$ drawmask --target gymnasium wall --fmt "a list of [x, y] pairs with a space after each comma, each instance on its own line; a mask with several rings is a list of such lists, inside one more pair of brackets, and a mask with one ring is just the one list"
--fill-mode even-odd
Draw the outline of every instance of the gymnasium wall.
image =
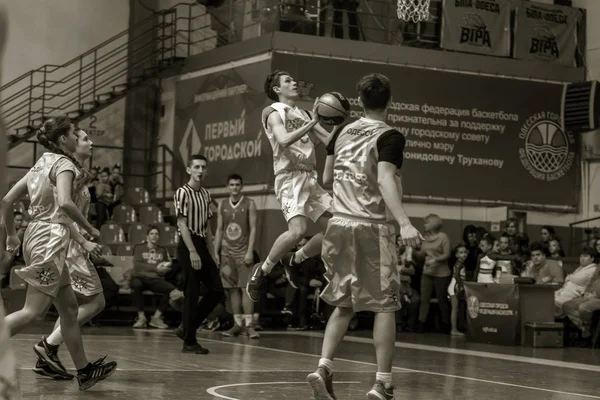
[[[6, 4], [9, 21], [6, 47], [1, 66], [2, 75], [0, 84], [5, 84], [26, 73], [47, 64], [61, 65], [123, 31], [129, 27], [129, 2], [125, 0], [22, 0], [14, 1], [0, 0]], [[120, 101], [80, 124], [85, 129], [89, 130], [93, 140], [97, 146], [108, 145], [123, 146], [125, 102]], [[8, 153], [8, 165], [30, 167], [32, 162], [34, 146], [29, 144], [23, 144]], [[94, 164], [109, 165], [122, 162], [122, 150], [98, 149], [95, 152]], [[9, 168], [7, 178], [10, 183], [24, 174], [25, 169]], [[6, 96], [10, 94], [8, 89], [1, 95]]]

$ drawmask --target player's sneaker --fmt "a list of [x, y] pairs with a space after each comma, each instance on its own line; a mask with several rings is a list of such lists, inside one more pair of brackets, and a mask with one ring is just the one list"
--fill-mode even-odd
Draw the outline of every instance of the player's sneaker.
[[205, 348], [203, 348], [200, 344], [196, 343], [192, 345], [188, 345], [184, 344], [182, 349], [182, 353], [193, 354], [208, 354], [209, 350]]
[[240, 326], [236, 324], [234, 324], [234, 326], [230, 329], [221, 333], [223, 335], [221, 336], [230, 337], [237, 337], [243, 332], [243, 328]]
[[159, 329], [168, 329], [169, 327], [164, 321], [162, 316], [160, 317], [152, 316], [154, 317], [151, 317], [149, 324], [150, 327], [153, 327]]
[[74, 375], [67, 373], [63, 374], [59, 374], [55, 372], [49, 367], [47, 363], [42, 360], [43, 359], [38, 358], [36, 364], [32, 370], [36, 374], [47, 377], [57, 380], [70, 380], [74, 378]]
[[247, 335], [251, 339], [259, 339], [260, 337], [259, 333], [251, 326], [247, 327], [246, 327], [245, 331]]
[[71, 376], [71, 378], [65, 378], [68, 379], [72, 379], [71, 374], [67, 373], [66, 369], [61, 362], [58, 356], [58, 346], [53, 346], [47, 343], [46, 339], [47, 338], [43, 337], [42, 341], [33, 346], [34, 351], [37, 355], [39, 359], [46, 363], [48, 367], [56, 374], [60, 375], [64, 375], [66, 377]]
[[104, 361], [106, 357], [104, 357], [91, 364], [83, 370], [77, 374], [77, 378], [79, 385], [79, 390], [84, 391], [92, 387], [97, 383], [107, 378], [115, 372], [118, 364], [114, 361], [106, 363]]
[[287, 254], [282, 263], [285, 271], [286, 277], [289, 283], [294, 289], [298, 289], [300, 285], [300, 271], [299, 267], [300, 263], [295, 263], [295, 251]]
[[145, 316], [141, 317], [137, 317], [133, 326], [134, 329], [142, 329], [147, 328], [147, 320]]
[[313, 395], [316, 400], [337, 400], [333, 390], [333, 373], [328, 372], [326, 368], [319, 366], [316, 371], [312, 373], [307, 376], [307, 381], [310, 385], [313, 391]]
[[386, 389], [384, 383], [380, 381], [376, 381], [372, 389], [368, 392], [366, 396], [368, 400], [394, 400], [394, 387], [389, 387], [391, 388]]
[[262, 294], [266, 288], [266, 276], [262, 268], [262, 263], [256, 263], [253, 268], [251, 277], [247, 284], [246, 290], [248, 295], [253, 302], [258, 302]]

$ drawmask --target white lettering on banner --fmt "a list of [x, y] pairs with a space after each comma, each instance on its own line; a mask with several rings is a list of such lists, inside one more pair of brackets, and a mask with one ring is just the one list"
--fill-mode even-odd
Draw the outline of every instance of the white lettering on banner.
[[450, 153], [453, 151], [455, 145], [450, 143], [442, 143], [436, 142], [434, 143], [433, 144], [433, 149], [436, 150], [440, 150], [445, 152]]
[[216, 139], [245, 135], [245, 108], [238, 119], [222, 121], [206, 124], [205, 129], [205, 140], [216, 140]]
[[465, 121], [461, 121], [460, 124], [461, 128], [464, 128], [476, 131], [495, 132], [504, 133], [506, 126], [497, 124], [492, 124], [477, 122]]
[[248, 88], [246, 84], [234, 86], [203, 93], [194, 95], [194, 103], [199, 103], [209, 101], [213, 101], [222, 98], [229, 97], [241, 94], [246, 93]]
[[422, 148], [431, 149], [432, 147], [432, 143], [427, 141], [421, 141], [407, 140], [406, 143], [405, 147], [411, 147]]
[[[419, 137], [420, 138], [426, 137], [436, 139], [448, 139], [456, 141], [460, 140], [460, 134], [456, 132], [443, 131], [437, 130], [426, 129], [414, 128], [410, 128], [410, 135]], [[408, 129], [405, 130], [408, 131]]]
[[482, 330], [485, 333], [497, 333], [497, 328], [491, 327], [483, 327]]
[[490, 139], [490, 135], [484, 134], [466, 133], [462, 133], [461, 135], [461, 139], [467, 141], [479, 142], [483, 142], [487, 145]]
[[504, 160], [484, 158], [467, 157], [461, 154], [457, 154], [459, 164], [466, 166], [488, 166], [493, 167], [502, 168]]
[[440, 162], [447, 163], [453, 165], [455, 160], [455, 156], [435, 154], [429, 153], [424, 153], [404, 152], [404, 158], [410, 160], [415, 160], [425, 162]]
[[458, 109], [446, 107], [435, 106], [431, 106], [425, 103], [421, 108], [423, 113], [425, 114], [429, 113], [434, 114], [446, 116], [469, 117], [470, 115], [470, 111], [466, 109]]
[[231, 144], [209, 145], [205, 147], [205, 155], [210, 162], [228, 160], [233, 160], [257, 157], [261, 156], [262, 143], [261, 139], [238, 142]]
[[479, 110], [474, 108], [472, 111], [472, 116], [477, 118], [494, 119], [501, 120], [518, 122], [520, 117], [516, 114], [506, 113], [503, 111], [492, 112]]
[[448, 124], [447, 120], [443, 119], [439, 119], [427, 117], [416, 116], [412, 116], [393, 114], [389, 114], [387, 120], [393, 123], [410, 123], [426, 125], [438, 126], [442, 126], [446, 127]]

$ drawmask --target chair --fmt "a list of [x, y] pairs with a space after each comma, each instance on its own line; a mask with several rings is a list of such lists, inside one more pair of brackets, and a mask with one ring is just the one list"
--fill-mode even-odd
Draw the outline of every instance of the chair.
[[146, 225], [139, 223], [134, 223], [130, 225], [128, 232], [128, 242], [134, 245], [140, 244], [146, 240], [148, 228]]
[[124, 257], [129, 256], [133, 256], [134, 245], [128, 244], [123, 244], [119, 246], [119, 248], [117, 252], [117, 256]]
[[121, 204], [114, 209], [113, 216], [113, 220], [118, 223], [123, 224], [128, 224], [132, 223], [136, 221], [136, 215], [135, 211], [133, 207], [127, 205]]
[[163, 216], [162, 212], [159, 207], [152, 205], [148, 205], [140, 208], [140, 222], [149, 225], [157, 225], [163, 223]]
[[170, 226], [166, 226], [162, 228], [159, 241], [159, 245], [166, 247], [173, 246], [177, 246], [178, 242], [178, 230], [174, 227]]
[[100, 243], [111, 245], [109, 244], [124, 243], [125, 241], [125, 237], [124, 233], [122, 229], [119, 225], [112, 223], [108, 223], [101, 226], [100, 232]]
[[149, 204], [150, 202], [150, 198], [148, 192], [143, 188], [138, 187], [127, 190], [125, 197], [127, 202], [132, 205], [136, 205]]

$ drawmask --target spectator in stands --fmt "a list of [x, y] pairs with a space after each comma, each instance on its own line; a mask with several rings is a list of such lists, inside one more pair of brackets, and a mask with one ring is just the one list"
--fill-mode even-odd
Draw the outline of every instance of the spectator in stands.
[[590, 284], [591, 280], [595, 273], [597, 268], [598, 254], [593, 248], [588, 247], [584, 247], [580, 253], [579, 258], [580, 266], [572, 273], [567, 276], [563, 285], [562, 288], [555, 292], [555, 297], [556, 315], [562, 315], [563, 311], [562, 307], [564, 303], [575, 298], [581, 297], [585, 291], [586, 287]]
[[510, 244], [513, 254], [518, 254], [519, 252], [517, 248], [519, 244], [526, 246], [530, 245], [528, 236], [524, 233], [519, 231], [519, 221], [515, 218], [509, 218], [506, 222], [506, 227], [504, 233], [508, 234]]
[[[500, 283], [514, 283], [514, 278], [518, 276], [515, 272], [514, 264], [517, 260], [498, 260], [497, 265], [496, 280]], [[504, 256], [509, 256], [514, 254], [510, 246], [510, 237], [505, 233], [503, 233], [497, 242], [498, 243], [498, 247], [497, 251], [499, 255]]]
[[562, 258], [564, 258], [565, 254], [562, 248], [562, 246], [559, 240], [555, 238], [550, 240], [548, 245], [549, 247], [550, 258], [556, 261], [562, 267], [563, 265]]
[[600, 238], [596, 238], [593, 243], [593, 246], [596, 251], [600, 254]]
[[476, 277], [476, 281], [480, 283], [496, 283], [499, 281], [494, 277], [499, 273], [500, 269], [497, 265], [498, 261], [511, 261], [517, 258], [517, 256], [511, 255], [503, 255], [499, 254], [499, 244], [496, 249], [498, 250], [494, 251], [494, 245], [496, 242], [495, 238], [491, 235], [487, 233], [480, 241], [480, 245], [479, 247], [481, 251], [479, 258], [475, 275]]
[[[133, 326], [135, 328], [144, 328], [148, 325], [155, 328], [164, 329], [168, 328], [163, 319], [163, 314], [166, 310], [169, 302], [171, 292], [175, 291], [176, 287], [164, 279], [164, 275], [168, 272], [171, 266], [170, 258], [166, 249], [158, 245], [160, 233], [159, 229], [155, 227], [151, 227], [147, 233], [147, 238], [145, 242], [134, 247], [134, 265], [131, 277], [130, 286], [132, 290], [133, 300], [134, 305], [138, 311], [138, 316]], [[162, 298], [156, 311], [148, 324], [144, 311], [144, 290], [149, 290], [156, 294], [162, 294]]]
[[397, 312], [397, 332], [405, 331], [414, 332], [417, 330], [417, 324], [419, 315], [420, 303], [420, 284], [423, 271], [424, 261], [424, 255], [417, 250], [411, 247], [407, 247], [402, 243], [401, 236], [397, 235], [396, 242], [398, 255], [401, 284], [403, 294], [402, 303], [402, 309]]
[[538, 284], [547, 284], [562, 285], [564, 281], [563, 271], [556, 261], [548, 258], [550, 255], [548, 249], [548, 247], [541, 242], [533, 242], [530, 247], [530, 255], [531, 259], [521, 276], [534, 278]]
[[113, 198], [110, 209], [112, 215], [112, 209], [121, 204], [124, 193], [124, 183], [123, 178], [121, 174], [121, 168], [119, 164], [116, 164], [113, 168], [109, 179], [109, 183], [113, 194]]
[[450, 331], [450, 318], [451, 308], [449, 300], [447, 296], [447, 289], [451, 279], [451, 272], [448, 265], [448, 261], [451, 251], [449, 239], [447, 235], [441, 231], [443, 224], [442, 220], [437, 214], [430, 214], [424, 218], [425, 237], [420, 249], [425, 253], [425, 263], [421, 283], [421, 299], [419, 316], [420, 330], [423, 329], [428, 317], [431, 297], [434, 290], [437, 298], [441, 313], [441, 317], [444, 324], [444, 331]]
[[17, 233], [20, 229], [23, 222], [23, 214], [20, 212], [19, 211], [15, 211], [14, 214], [14, 220], [15, 228], [17, 231]]
[[[476, 227], [473, 225], [466, 225], [463, 230], [462, 244], [464, 244], [468, 251], [468, 256], [464, 263], [465, 265], [466, 280], [470, 281], [474, 280], [474, 273], [477, 267], [478, 257], [481, 252], [479, 248], [479, 243], [477, 238]], [[456, 255], [452, 253], [449, 260], [449, 268], [453, 268], [456, 263]]]
[[600, 310], [600, 268], [597, 268], [589, 283], [582, 295], [564, 303], [562, 308], [564, 312], [573, 323], [575, 325], [582, 331], [582, 335], [585, 339], [590, 336], [590, 329], [594, 312]]
[[88, 188], [90, 193], [91, 199], [91, 204], [95, 204], [97, 200], [96, 190], [96, 186], [98, 183], [99, 167], [92, 167], [90, 170], [91, 179], [88, 185]]
[[448, 295], [450, 296], [451, 306], [451, 336], [464, 336], [464, 334], [458, 330], [458, 323], [459, 301], [464, 301], [465, 294], [464, 287], [464, 282], [466, 277], [465, 264], [464, 264], [468, 256], [468, 249], [466, 245], [460, 243], [454, 250], [456, 261], [453, 270], [453, 276], [448, 289]]
[[543, 225], [540, 231], [540, 242], [544, 244], [545, 246], [549, 246], [550, 241], [556, 238], [556, 236], [555, 229], [551, 226], [547, 225]]
[[103, 224], [110, 219], [110, 213], [111, 207], [114, 197], [111, 186], [109, 182], [109, 169], [105, 169], [100, 172], [98, 184], [96, 186], [96, 194], [97, 198], [96, 207], [96, 218], [97, 216], [96, 225], [99, 230]]

